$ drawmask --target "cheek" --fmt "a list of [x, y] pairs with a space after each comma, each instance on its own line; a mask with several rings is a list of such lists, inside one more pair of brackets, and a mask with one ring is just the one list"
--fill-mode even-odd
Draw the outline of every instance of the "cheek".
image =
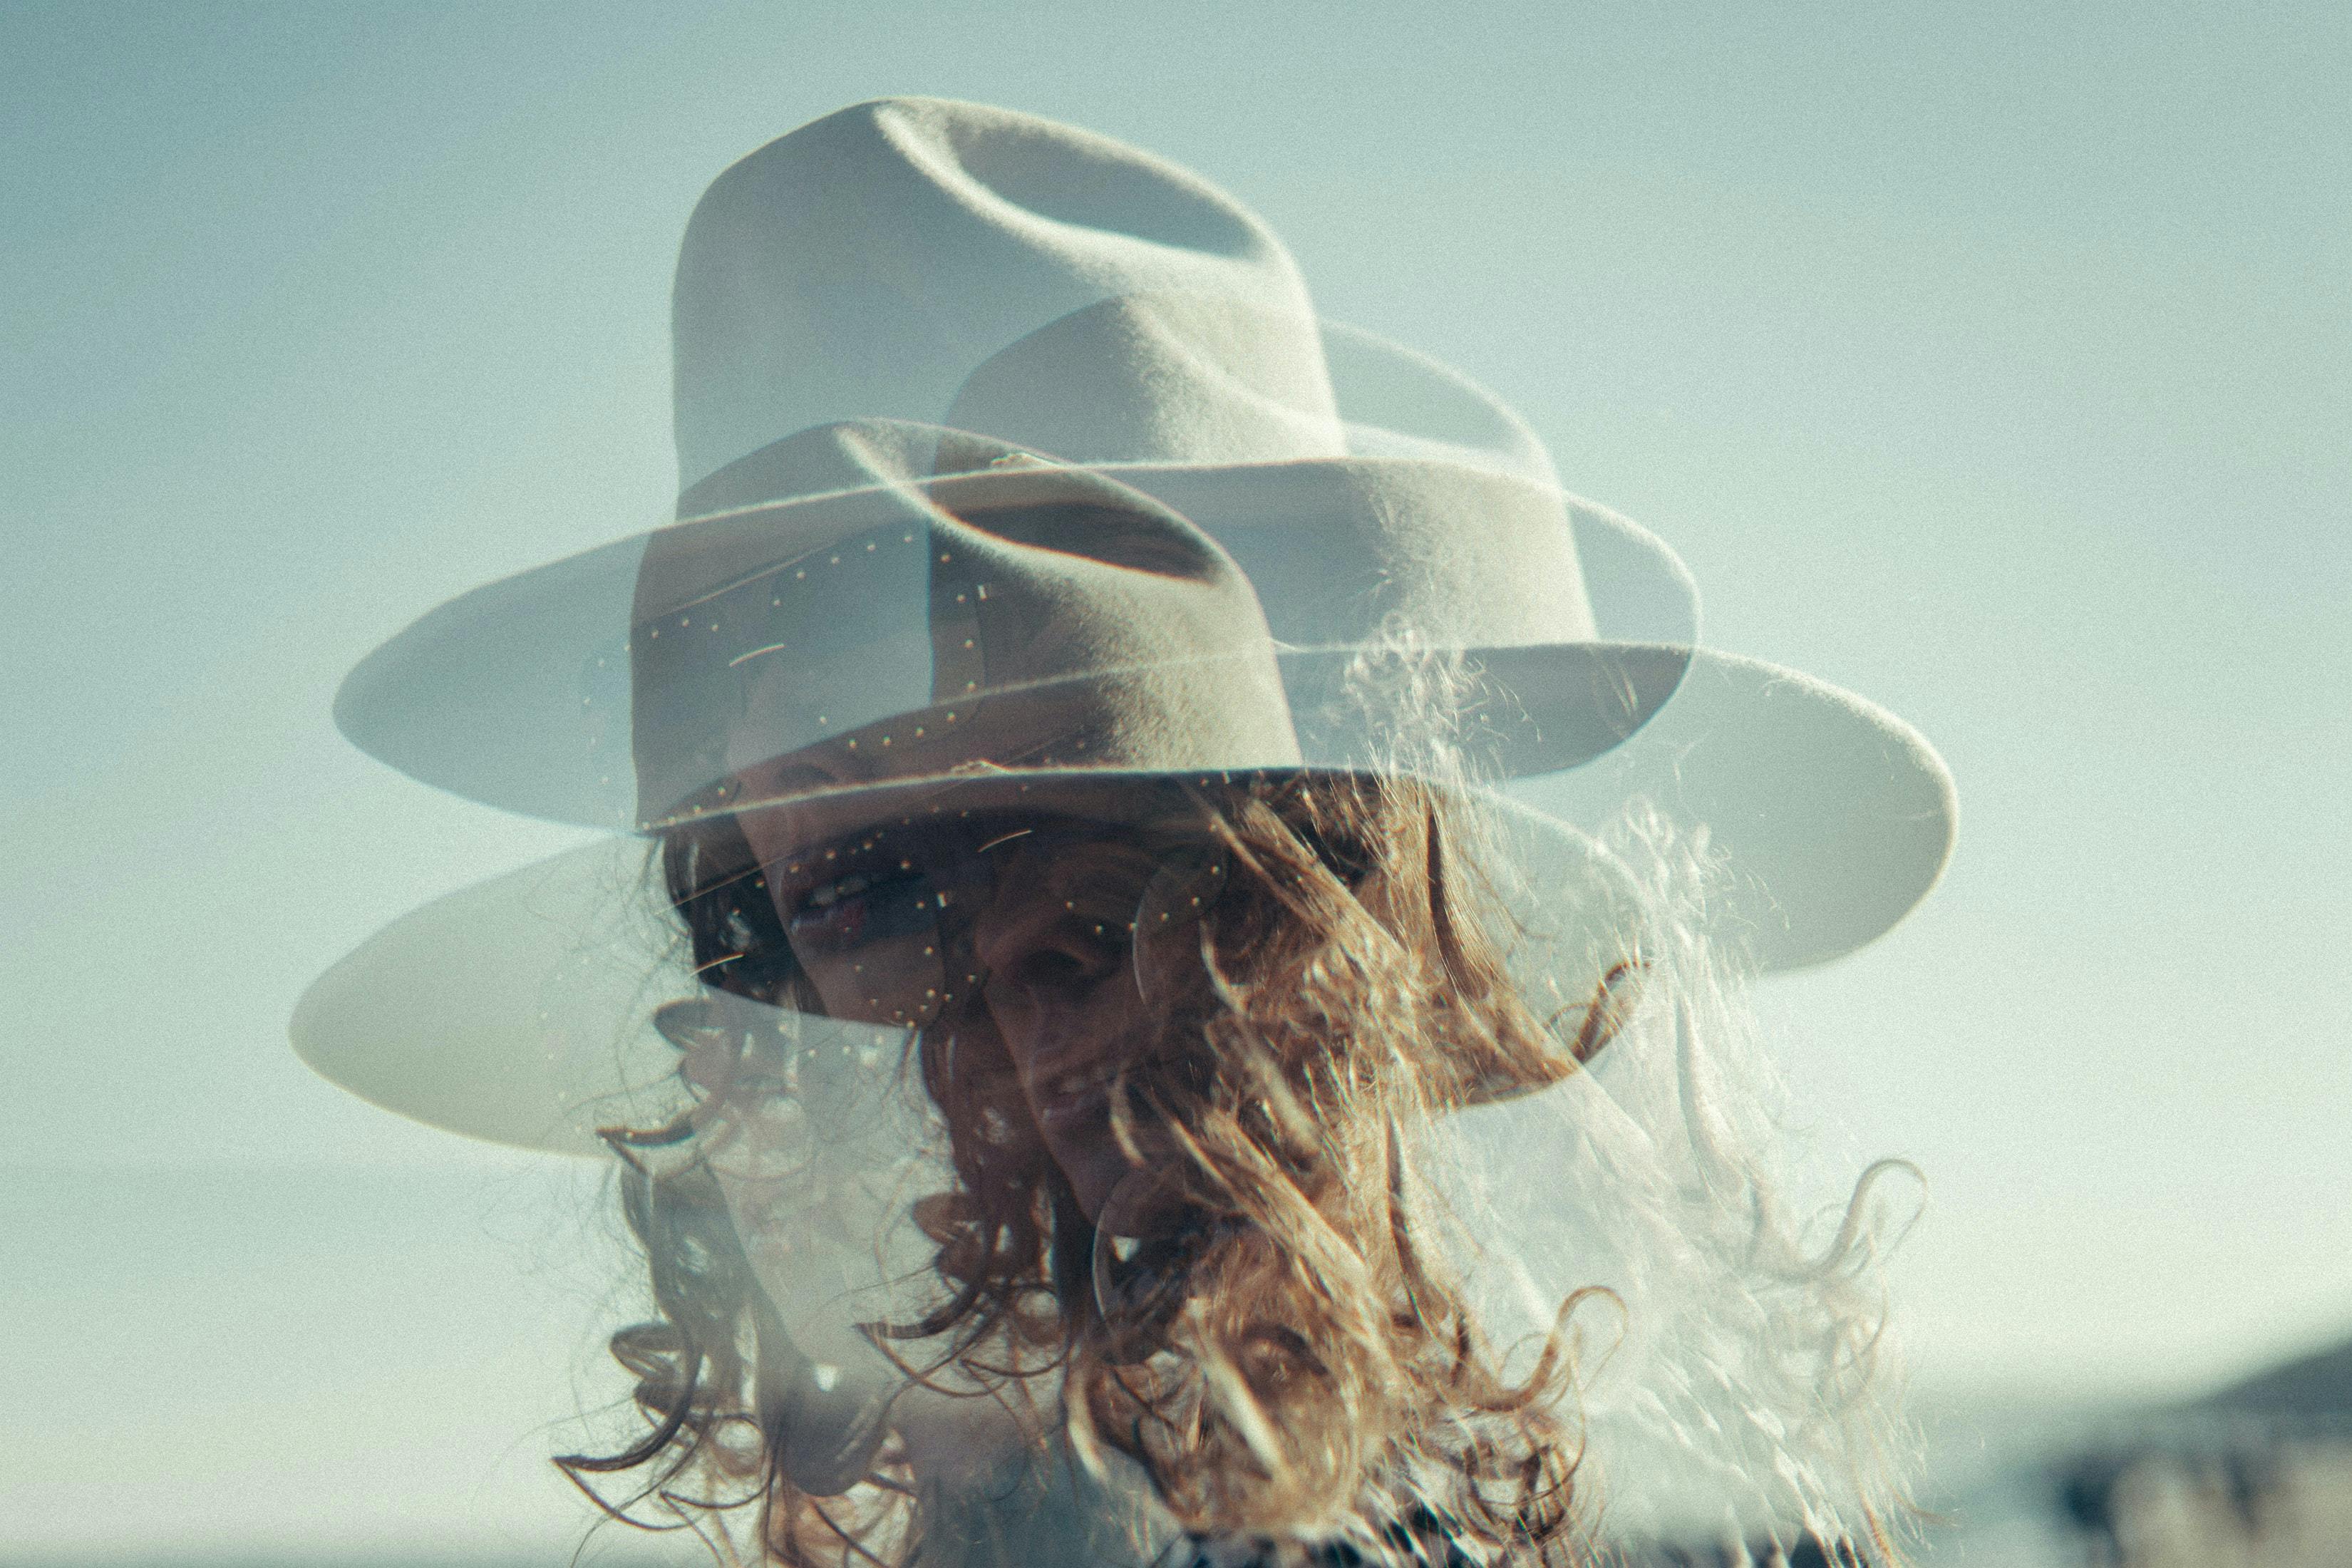
[[778, 864], [793, 846], [803, 841], [796, 833], [795, 813], [789, 805], [740, 812], [734, 820], [755, 860], [763, 866]]
[[996, 1050], [1013, 1067], [1024, 1066], [1032, 1047], [1036, 1032], [1035, 1008], [1022, 991], [992, 974], [982, 988], [978, 1004], [971, 1009], [970, 1027], [986, 1031]]
[[974, 1138], [997, 1150], [1035, 1141], [1020, 1073], [1011, 1053], [984, 1004], [966, 1008], [952, 1027], [927, 1031], [923, 1044], [926, 1086], [956, 1139]]
[[1020, 1071], [1040, 1065], [1061, 1070], [1088, 1061], [1121, 1064], [1150, 1055], [1160, 1032], [1154, 1013], [1139, 994], [1132, 975], [1123, 966], [1079, 996], [1039, 996], [1034, 992], [997, 978], [983, 990], [982, 1014], [1005, 1058]]
[[1163, 1009], [1151, 1005], [1139, 994], [1132, 975], [1124, 973], [1099, 989], [1088, 1019], [1091, 1033], [1103, 1043], [1100, 1052], [1107, 1061], [1118, 1066], [1132, 1066], [1165, 1054], [1168, 1042], [1168, 1020]]
[[1167, 1055], [1170, 1030], [1165, 1011], [1148, 1003], [1139, 994], [1132, 975], [1123, 968], [1082, 997], [1040, 1019], [1043, 1049], [1055, 1067], [1088, 1063], [1111, 1070], [1136, 1067]]

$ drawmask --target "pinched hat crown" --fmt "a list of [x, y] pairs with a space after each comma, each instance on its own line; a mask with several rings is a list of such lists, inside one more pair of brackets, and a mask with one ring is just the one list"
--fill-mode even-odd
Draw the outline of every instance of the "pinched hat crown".
[[[972, 430], [1078, 461], [1244, 462], [1341, 456], [1346, 447], [1306, 287], [1279, 238], [1231, 197], [1188, 171], [1110, 139], [1003, 109], [946, 100], [896, 99], [843, 109], [761, 148], [720, 175], [696, 208], [680, 251], [673, 302], [677, 434], [682, 492], [771, 442], [835, 420], [880, 418]], [[989, 363], [1024, 342], [1018, 363]]]

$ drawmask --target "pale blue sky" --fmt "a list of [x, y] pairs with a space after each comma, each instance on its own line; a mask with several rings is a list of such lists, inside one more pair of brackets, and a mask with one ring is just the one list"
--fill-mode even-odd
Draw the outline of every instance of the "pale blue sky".
[[[1908, 925], [1857, 958], [1773, 987], [1764, 1005], [1837, 1149], [1918, 1158], [1935, 1198], [1904, 1266], [1924, 1380], [2179, 1388], [2352, 1325], [2352, 24], [2336, 5], [9, 5], [0, 10], [0, 804], [13, 825], [0, 865], [11, 1205], [37, 1267], [0, 1277], [0, 1305], [154, 1373], [152, 1419], [184, 1433], [246, 1384], [186, 1339], [107, 1325], [110, 1299], [187, 1324], [331, 1316], [306, 1273], [337, 1264], [364, 1213], [373, 1310], [498, 1331], [490, 1303], [520, 1291], [550, 1345], [513, 1336], [470, 1402], [465, 1338], [299, 1335], [287, 1407], [318, 1419], [398, 1384], [400, 1420], [249, 1464], [298, 1479], [428, 1449], [452, 1421], [494, 1449], [563, 1407], [595, 1313], [545, 1308], [542, 1238], [580, 1218], [561, 1178], [531, 1187], [539, 1225], [485, 1218], [528, 1173], [347, 1100], [310, 1078], [283, 1047], [282, 1020], [312, 973], [411, 904], [569, 841], [407, 783], [347, 748], [328, 718], [336, 680], [373, 644], [454, 592], [658, 521], [671, 495], [666, 299], [677, 234], [703, 184], [743, 151], [833, 107], [894, 90], [981, 98], [1076, 121], [1191, 163], [1258, 208], [1291, 242], [1324, 310], [1458, 363], [1526, 412], [1573, 487], [1661, 532], [1699, 577], [1712, 640], [1840, 681], [1917, 722], [1959, 777], [1964, 835], [1947, 884]], [[87, 1542], [45, 1497], [94, 1460], [101, 1423], [60, 1444], [0, 1434], [0, 1496]]]

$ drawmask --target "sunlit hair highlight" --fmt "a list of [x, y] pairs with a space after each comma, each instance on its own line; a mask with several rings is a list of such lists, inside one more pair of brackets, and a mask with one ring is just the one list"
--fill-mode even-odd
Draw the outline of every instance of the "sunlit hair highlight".
[[[1117, 1247], [1089, 1221], [1033, 1128], [1010, 1063], [949, 1016], [923, 1030], [908, 1067], [942, 1119], [951, 1183], [913, 1202], [937, 1279], [929, 1310], [869, 1331], [908, 1377], [956, 1397], [994, 1399], [1032, 1439], [1036, 1462], [1140, 1478], [1166, 1520], [1201, 1539], [1255, 1541], [1265, 1563], [1326, 1563], [1336, 1542], [1370, 1562], [1601, 1562], [1611, 1492], [1586, 1461], [1615, 1442], [1633, 1468], [1705, 1447], [1706, 1399], [1631, 1401], [1653, 1416], [1588, 1419], [1587, 1393], [1619, 1340], [1638, 1338], [1686, 1386], [1692, 1363], [1737, 1368], [1756, 1411], [1798, 1414], [1783, 1449], [1736, 1457], [1796, 1480], [1762, 1479], [1727, 1518], [1770, 1521], [1895, 1562], [1899, 1430], [1882, 1397], [1889, 1374], [1872, 1168], [1825, 1244], [1783, 1210], [1774, 1108], [1742, 1009], [1739, 981], [1689, 916], [1712, 871], [1704, 853], [1638, 812], [1622, 824], [1616, 848], [1650, 873], [1640, 953], [1570, 1015], [1534, 1006], [1508, 961], [1517, 930], [1477, 810], [1463, 795], [1408, 778], [1320, 776], [1219, 784], [1172, 797], [1162, 827], [1214, 843], [1234, 868], [1164, 1006], [1169, 1048], [1114, 1085], [1114, 1127], [1154, 1130], [1180, 1224]], [[722, 1554], [797, 1564], [913, 1562], [943, 1510], [887, 1422], [856, 1435], [856, 1474], [809, 1484], [809, 1457], [791, 1452], [806, 1368], [766, 1300], [699, 1142], [730, 1117], [720, 1094], [666, 1128], [622, 1136], [624, 1215], [646, 1251], [656, 1316], [613, 1338], [651, 1428], [618, 1455], [564, 1462], [595, 1493], [630, 1473], [633, 1520], [699, 1529]], [[1585, 1117], [1566, 1137], [1608, 1184], [1597, 1249], [1633, 1271], [1576, 1279], [1573, 1257], [1541, 1315], [1505, 1333], [1477, 1273], [1480, 1218], [1434, 1130], [1469, 1114]], [[662, 866], [699, 969], [759, 1001], [790, 1001], [775, 914], [754, 883], [707, 874], [743, 857], [724, 820], [672, 836]], [[1600, 1051], [1651, 1053], [1604, 1115], [1557, 1109], [1553, 1094]]]

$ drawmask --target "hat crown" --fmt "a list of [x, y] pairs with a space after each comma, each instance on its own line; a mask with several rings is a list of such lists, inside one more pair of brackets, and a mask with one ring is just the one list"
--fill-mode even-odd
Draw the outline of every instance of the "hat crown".
[[[676, 420], [681, 491], [781, 437], [844, 419], [893, 419], [970, 428], [1080, 460], [1227, 461], [1331, 456], [1344, 450], [1312, 307], [1297, 268], [1276, 235], [1236, 201], [1191, 172], [1108, 138], [1015, 111], [938, 99], [887, 99], [850, 107], [766, 144], [723, 173], [698, 205], [682, 244], [673, 297]], [[1067, 322], [1006, 362], [991, 363], [1046, 328]]]
[[601, 734], [608, 773], [635, 765], [639, 816], [646, 826], [797, 793], [990, 770], [1048, 769], [1163, 773], [1297, 767], [1301, 760], [1271, 639], [1255, 595], [1228, 554], [1192, 522], [1136, 489], [976, 437], [956, 435], [935, 447], [885, 422], [824, 426], [775, 445], [802, 451], [782, 468], [864, 481], [834, 493], [686, 522], [649, 537], [636, 576], [626, 655], [627, 691], [612, 693], [613, 722]]

